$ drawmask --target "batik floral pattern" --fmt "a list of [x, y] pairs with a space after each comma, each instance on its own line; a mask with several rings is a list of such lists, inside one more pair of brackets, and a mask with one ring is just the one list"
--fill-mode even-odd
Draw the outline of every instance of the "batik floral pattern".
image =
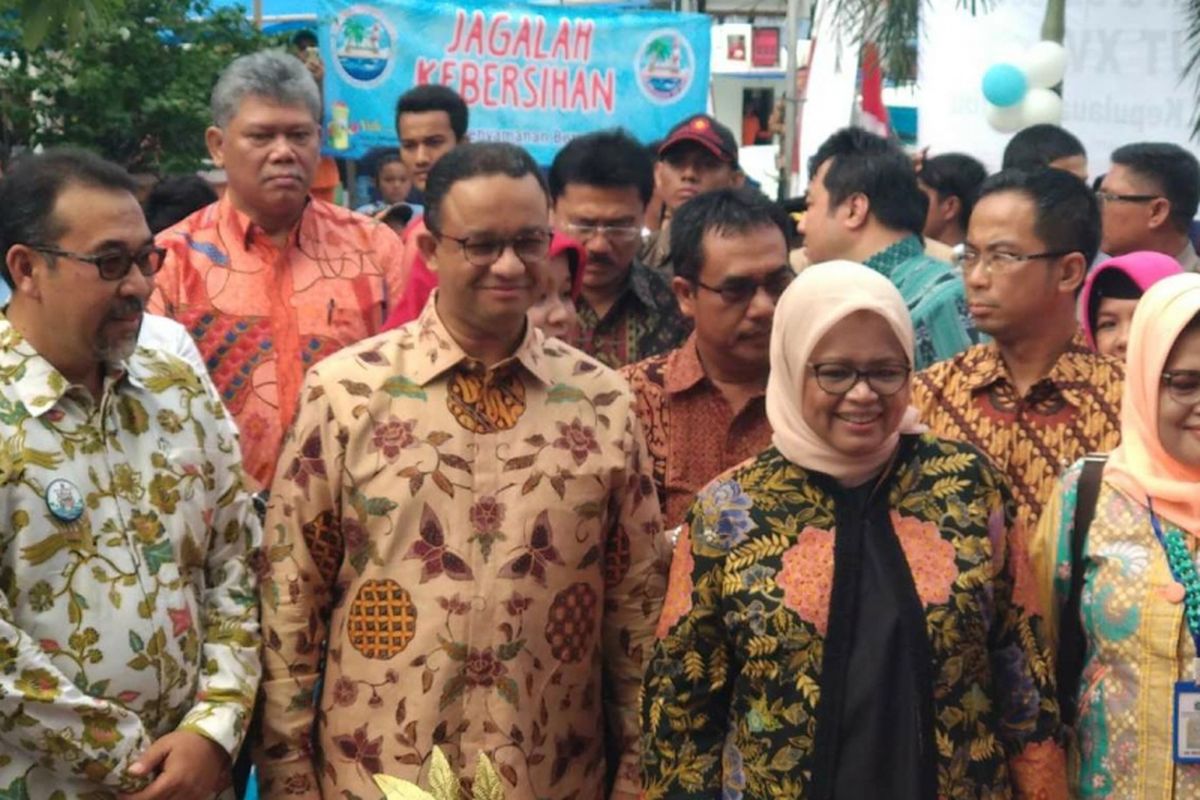
[[107, 379], [97, 400], [53, 368], [0, 316], [0, 534], [0, 797], [111, 797], [147, 783], [127, 770], [151, 742], [176, 730], [192, 730], [213, 739], [232, 755], [238, 753], [253, 706], [259, 678], [257, 582], [250, 557], [259, 544], [260, 528], [244, 485], [237, 436], [223, 408], [188, 364], [161, 352], [140, 349]]
[[[720, 797], [750, 800], [806, 797], [822, 682], [821, 667], [837, 549], [834, 501], [821, 484], [774, 449], [720, 477], [700, 494], [689, 516], [691, 572], [672, 571], [668, 608], [674, 609], [647, 665], [643, 706], [643, 780], [646, 799]], [[1013, 504], [1000, 476], [973, 447], [924, 436], [909, 442], [884, 482], [892, 531], [900, 541], [922, 603], [935, 664], [933, 694], [939, 797], [949, 800], [1018, 796], [1059, 797], [1065, 767], [1050, 665], [1036, 608], [1014, 603], [1013, 583], [1025, 549], [1012, 535]], [[1005, 550], [994, 552], [997, 512], [1004, 528]], [[999, 573], [992, 563], [997, 555], [1005, 560]]]
[[[270, 485], [287, 426], [294, 416], [300, 387], [306, 368], [343, 348], [380, 332], [389, 310], [401, 297], [409, 275], [402, 242], [387, 226], [330, 203], [311, 199], [288, 239], [281, 247], [225, 197], [159, 234], [156, 242], [169, 253], [157, 278], [149, 308], [183, 324], [195, 340], [224, 403], [237, 421], [246, 451], [247, 472], [262, 488]], [[394, 439], [383, 446], [391, 453], [399, 446]]]
[[[459, 773], [486, 751], [510, 797], [598, 798], [604, 790], [604, 712], [614, 712], [625, 747], [607, 756], [621, 760], [620, 786], [637, 791], [637, 691], [665, 587], [658, 506], [631, 398], [620, 377], [589, 357], [531, 329], [515, 356], [487, 370], [451, 342], [431, 303], [418, 321], [332, 356], [309, 371], [296, 424], [284, 450], [268, 516], [270, 572], [264, 591], [266, 730], [259, 760], [264, 797], [378, 797], [372, 774], [382, 772], [419, 783], [437, 745]], [[601, 701], [601, 669], [615, 688], [610, 705]], [[312, 690], [323, 672], [321, 694]]]
[[822, 636], [827, 632], [829, 604], [832, 588], [835, 531], [809, 527], [799, 533], [797, 542], [782, 555], [782, 568], [778, 574], [778, 582], [784, 593], [783, 602], [804, 619], [813, 624]]
[[914, 376], [912, 399], [932, 433], [942, 437], [967, 442], [982, 451], [1005, 475], [1017, 505], [1015, 521], [1029, 531], [1033, 531], [1061, 473], [1088, 453], [1108, 452], [1120, 442], [1119, 415], [1123, 386], [1123, 362], [1091, 352], [1080, 333], [1052, 366], [1048, 373], [1020, 396], [994, 343], [977, 345]]
[[[1102, 481], [1085, 543], [1084, 576], [1080, 612], [1086, 643], [1086, 659], [1079, 684], [1070, 778], [1081, 798], [1104, 800], [1133, 797], [1160, 800], [1200, 797], [1200, 765], [1173, 762], [1175, 681], [1191, 680], [1196, 648], [1186, 626], [1184, 603], [1166, 591], [1174, 582], [1164, 549], [1156, 538], [1144, 498], [1135, 498]], [[1045, 510], [1031, 545], [1032, 583], [1048, 610], [1055, 630], [1061, 630], [1060, 613], [1070, 588], [1072, 533], [1083, 461], [1066, 471]], [[1195, 556], [1198, 539], [1160, 513], [1159, 522], [1164, 534], [1181, 533]]]

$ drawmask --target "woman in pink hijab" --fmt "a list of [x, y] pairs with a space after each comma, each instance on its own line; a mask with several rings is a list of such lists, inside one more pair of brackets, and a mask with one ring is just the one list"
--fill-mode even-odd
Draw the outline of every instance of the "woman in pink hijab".
[[[1200, 682], [1196, 658], [1200, 627], [1200, 579], [1196, 572], [1196, 554], [1200, 536], [1200, 274], [1181, 274], [1161, 279], [1143, 295], [1133, 316], [1128, 345], [1126, 378], [1121, 413], [1121, 443], [1103, 463], [1089, 468], [1080, 463], [1068, 470], [1043, 514], [1031, 551], [1066, 694], [1063, 702], [1075, 732], [1072, 782], [1087, 789], [1086, 797], [1178, 800], [1200, 796], [1200, 733], [1192, 715], [1199, 697], [1175, 696], [1179, 682]], [[1087, 469], [1099, 478], [1089, 503]]]
[[1042, 644], [1021, 536], [1009, 534], [1015, 507], [1000, 474], [975, 448], [924, 434], [909, 403], [914, 331], [898, 289], [877, 272], [849, 261], [809, 266], [780, 297], [773, 326], [766, 408], [774, 432], [773, 447], [712, 482], [699, 494], [677, 541], [654, 650], [646, 667], [643, 713], [643, 786], [647, 798], [686, 797], [927, 800], [937, 797], [1066, 797], [1065, 763], [1048, 657]]
[[1094, 351], [1123, 360], [1125, 356], [1131, 322], [1138, 300], [1150, 287], [1163, 278], [1182, 273], [1182, 268], [1174, 258], [1161, 253], [1149, 251], [1137, 251], [1109, 259], [1099, 264], [1088, 275], [1080, 296], [1080, 319], [1087, 342]]

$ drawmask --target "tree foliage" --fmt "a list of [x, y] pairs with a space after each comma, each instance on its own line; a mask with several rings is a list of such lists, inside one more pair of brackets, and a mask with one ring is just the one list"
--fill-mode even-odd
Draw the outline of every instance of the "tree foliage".
[[64, 30], [72, 41], [78, 40], [88, 28], [98, 25], [121, 7], [122, 0], [0, 0], [0, 12], [10, 12], [19, 15], [21, 22], [22, 43], [29, 50], [37, 48], [51, 30]]
[[205, 156], [203, 133], [209, 122], [208, 97], [218, 74], [235, 56], [271, 45], [237, 10], [214, 11], [208, 0], [0, 0], [0, 161], [6, 161], [13, 148], [70, 144], [87, 147], [134, 170], [171, 172], [197, 169]]
[[[836, 26], [848, 40], [856, 42], [872, 41], [877, 47], [885, 73], [894, 79], [902, 80], [915, 74], [921, 14], [928, 11], [930, 0], [815, 0], [815, 4], [830, 3]], [[990, 8], [993, 0], [956, 0], [957, 8], [973, 16]]]
[[1186, 45], [1189, 57], [1184, 69], [1184, 78], [1190, 79], [1193, 84], [1193, 91], [1197, 98], [1197, 102], [1193, 109], [1192, 122], [1192, 138], [1200, 141], [1200, 0], [1184, 0], [1182, 5], [1186, 32]]

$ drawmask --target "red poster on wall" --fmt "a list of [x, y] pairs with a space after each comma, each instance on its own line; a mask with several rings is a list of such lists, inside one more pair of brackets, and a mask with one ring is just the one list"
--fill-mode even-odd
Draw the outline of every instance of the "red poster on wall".
[[752, 31], [752, 67], [779, 67], [780, 39], [781, 41], [780, 29], [776, 27], [754, 27]]

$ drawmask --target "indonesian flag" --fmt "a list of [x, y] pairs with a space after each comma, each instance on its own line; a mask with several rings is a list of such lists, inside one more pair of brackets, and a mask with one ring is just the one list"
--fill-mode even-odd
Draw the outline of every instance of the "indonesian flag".
[[880, 64], [878, 51], [874, 43], [868, 42], [863, 45], [861, 56], [861, 105], [860, 126], [881, 136], [887, 137], [889, 133], [889, 116], [882, 97], [883, 73]]

